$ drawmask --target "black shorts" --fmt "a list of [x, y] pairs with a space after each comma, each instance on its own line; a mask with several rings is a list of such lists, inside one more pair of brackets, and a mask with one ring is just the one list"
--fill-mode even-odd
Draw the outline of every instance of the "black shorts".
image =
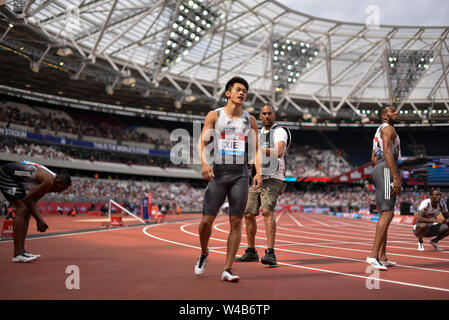
[[213, 169], [215, 177], [214, 180], [209, 182], [206, 189], [203, 204], [203, 214], [216, 216], [227, 197], [228, 197], [229, 207], [229, 215], [243, 217], [248, 197], [248, 189], [249, 177], [246, 165], [221, 165], [219, 166], [214, 166]]
[[387, 165], [383, 162], [375, 166], [372, 173], [372, 178], [374, 182], [376, 189], [376, 204], [380, 213], [384, 211], [394, 211], [395, 207], [396, 199], [396, 195], [391, 194], [393, 179], [390, 171]]
[[14, 170], [14, 163], [10, 163], [12, 164], [7, 164], [0, 167], [0, 190], [4, 196], [9, 202], [22, 199], [26, 197], [26, 192], [22, 185], [15, 180], [15, 179], [11, 177], [11, 170]]
[[[424, 232], [423, 237], [434, 237], [439, 235], [447, 231], [448, 230], [448, 226], [445, 222], [444, 224], [427, 224], [425, 234]], [[417, 236], [416, 228], [417, 226], [416, 224], [413, 228], [413, 231], [416, 236]]]

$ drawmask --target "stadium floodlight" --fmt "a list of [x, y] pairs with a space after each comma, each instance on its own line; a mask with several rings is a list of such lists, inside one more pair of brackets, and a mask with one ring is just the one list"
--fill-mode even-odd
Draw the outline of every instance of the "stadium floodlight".
[[189, 52], [190, 48], [202, 38], [221, 18], [221, 14], [217, 11], [212, 9], [212, 5], [201, 0], [190, 0], [188, 1], [183, 1], [179, 8], [178, 16], [172, 26], [172, 31], [168, 40], [167, 39], [166, 48], [164, 53], [163, 67], [167, 66], [173, 62], [179, 63]]
[[313, 45], [304, 41], [298, 41], [290, 39], [275, 38], [272, 43], [273, 49], [272, 51], [273, 55], [272, 59], [273, 71], [273, 83], [275, 92], [281, 92], [293, 85], [305, 70], [310, 67], [311, 62], [319, 53], [319, 47]]
[[114, 93], [113, 86], [111, 85], [107, 85], [105, 88], [106, 93], [109, 95], [113, 95]]
[[122, 82], [123, 82], [124, 86], [125, 85], [131, 86], [136, 84], [136, 79], [133, 77], [125, 77]]
[[433, 56], [433, 52], [428, 50], [391, 50], [386, 53], [389, 70], [389, 75], [391, 83], [391, 93], [393, 101], [398, 103], [402, 101], [415, 86], [417, 82], [430, 66], [434, 59]]
[[312, 118], [313, 117], [311, 113], [306, 113], [303, 115], [303, 119], [306, 120], [308, 120]]
[[39, 73], [40, 69], [40, 64], [38, 62], [34, 62], [34, 61], [30, 63], [30, 67], [33, 72], [35, 73]]
[[73, 54], [73, 51], [68, 47], [60, 47], [57, 51], [56, 55], [63, 57], [68, 56]]

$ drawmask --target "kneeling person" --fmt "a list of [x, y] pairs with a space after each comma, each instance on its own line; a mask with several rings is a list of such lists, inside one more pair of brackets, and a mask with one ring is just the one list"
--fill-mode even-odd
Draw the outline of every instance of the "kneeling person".
[[[449, 234], [449, 215], [447, 207], [444, 201], [441, 200], [441, 191], [433, 188], [430, 194], [430, 198], [422, 201], [419, 207], [418, 212], [417, 224], [414, 226], [413, 231], [418, 238], [418, 251], [424, 251], [423, 241], [423, 237], [436, 237], [428, 242], [438, 251], [442, 251], [444, 250], [438, 246], [438, 241], [448, 236]], [[437, 217], [441, 212], [446, 220], [440, 222]]]

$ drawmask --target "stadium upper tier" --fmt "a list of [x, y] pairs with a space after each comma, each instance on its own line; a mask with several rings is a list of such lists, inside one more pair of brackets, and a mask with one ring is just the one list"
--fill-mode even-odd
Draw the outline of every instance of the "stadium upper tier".
[[375, 18], [364, 24], [324, 19], [294, 11], [275, 1], [251, 0], [204, 1], [200, 0], [136, 0], [116, 1], [95, 0], [81, 2], [73, 0], [29, 1], [20, 9], [20, 2], [11, 0], [0, 6], [0, 46], [2, 50], [1, 88], [3, 92], [18, 89], [73, 99], [78, 103], [93, 101], [110, 107], [115, 106], [204, 116], [211, 109], [223, 104], [223, 87], [227, 80], [236, 74], [246, 78], [250, 84], [250, 95], [245, 107], [249, 110], [268, 102], [279, 108], [279, 118], [296, 121], [305, 117], [318, 120], [341, 119], [367, 122], [376, 120], [374, 107], [383, 102], [394, 102], [409, 120], [424, 122], [434, 119], [447, 122], [449, 106], [449, 65], [448, 26], [439, 27], [378, 25]]

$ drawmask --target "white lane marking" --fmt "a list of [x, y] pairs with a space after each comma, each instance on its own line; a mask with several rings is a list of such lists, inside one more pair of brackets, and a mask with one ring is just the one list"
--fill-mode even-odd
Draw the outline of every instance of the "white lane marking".
[[288, 213], [287, 213], [288, 215], [298, 226], [303, 227], [303, 225], [295, 218], [294, 218], [292, 214]]
[[[352, 277], [364, 279], [371, 279], [371, 277], [357, 275], [353, 274], [334, 271], [325, 269], [309, 267], [299, 265], [295, 265], [281, 262], [278, 262], [278, 264], [303, 269], [315, 271]], [[377, 279], [383, 282], [413, 287], [434, 290], [438, 291], [449, 292], [449, 289], [422, 285], [411, 283], [402, 282], [384, 279]], [[150, 226], [143, 228], [143, 233], [152, 238], [162, 241], [201, 250], [200, 246], [194, 246], [179, 242], [166, 239], [150, 234], [147, 230]], [[185, 227], [195, 224], [193, 223], [182, 225], [181, 230], [182, 230], [189, 234], [194, 234], [187, 231]], [[210, 251], [226, 255], [227, 253], [216, 250], [210, 249]], [[214, 239], [221, 241], [227, 241], [222, 239]], [[281, 249], [287, 251], [293, 251], [291, 250]], [[361, 261], [354, 259], [350, 259], [356, 261]], [[303, 253], [306, 254], [311, 254], [309, 253]]]

